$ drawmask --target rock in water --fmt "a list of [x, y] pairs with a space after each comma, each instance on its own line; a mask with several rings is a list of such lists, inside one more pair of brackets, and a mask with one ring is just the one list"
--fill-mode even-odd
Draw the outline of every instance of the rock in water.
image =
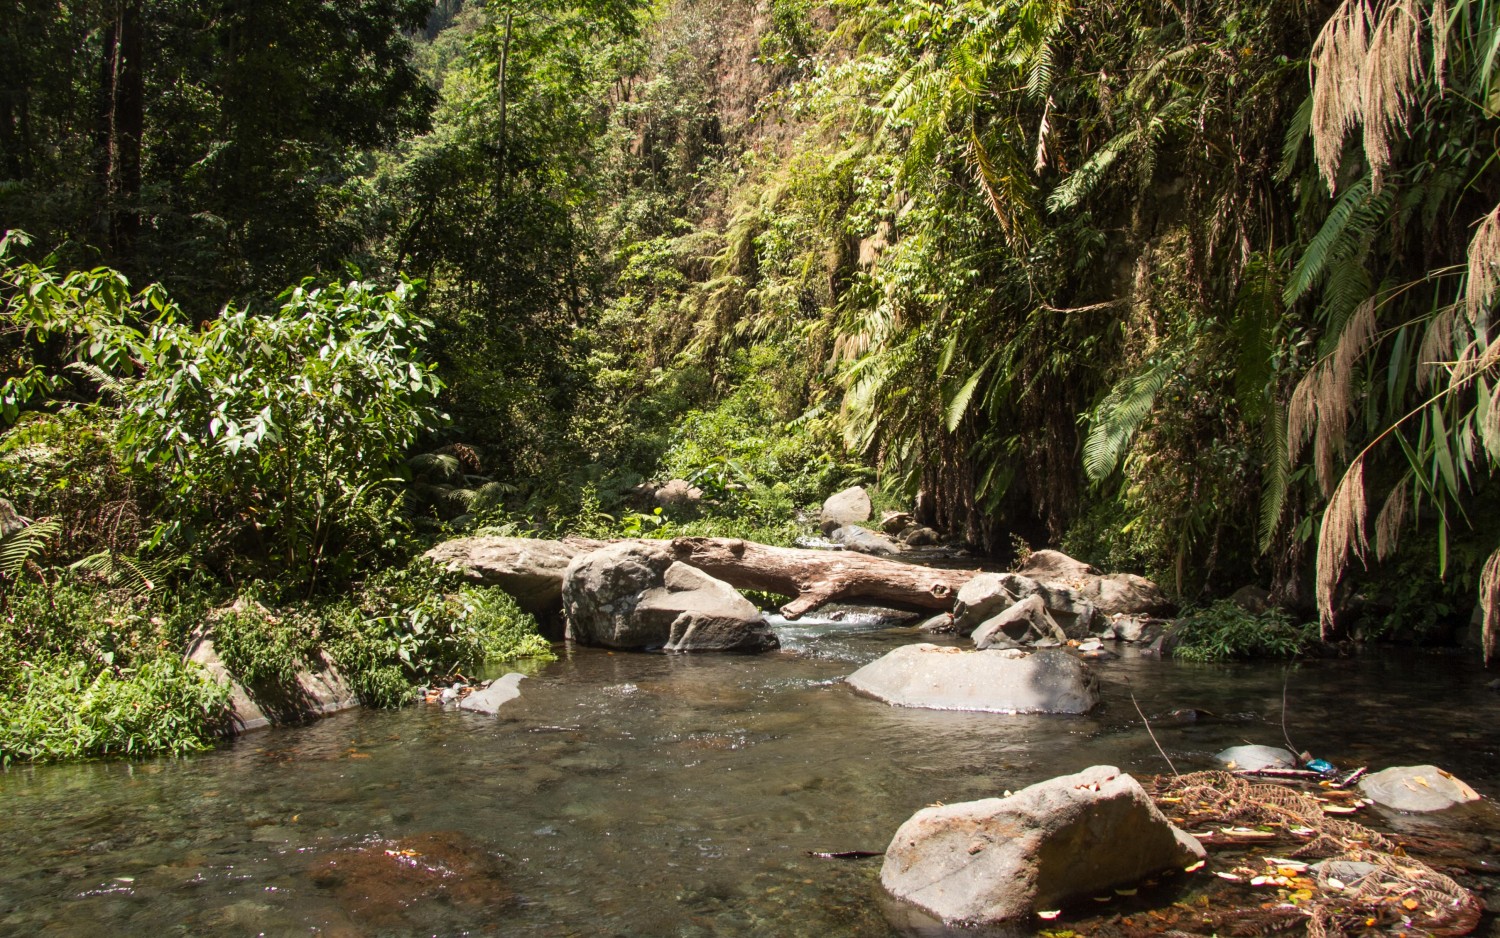
[[1217, 754], [1215, 759], [1232, 771], [1259, 771], [1265, 769], [1287, 769], [1296, 768], [1298, 760], [1296, 754], [1281, 748], [1258, 745], [1243, 745], [1229, 748]]
[[1358, 782], [1362, 793], [1383, 807], [1406, 812], [1426, 812], [1442, 810], [1463, 803], [1478, 800], [1482, 797], [1465, 783], [1444, 770], [1432, 765], [1392, 767], [1365, 777]]
[[482, 690], [472, 693], [461, 699], [458, 705], [460, 709], [489, 714], [496, 714], [501, 706], [521, 696], [517, 685], [526, 676], [515, 672], [511, 672], [495, 680]]
[[1041, 550], [1032, 553], [1017, 571], [1018, 575], [1038, 581], [1045, 586], [1075, 592], [1078, 597], [1091, 603], [1105, 616], [1120, 614], [1157, 616], [1170, 613], [1174, 607], [1163, 591], [1149, 579], [1128, 573], [1104, 574], [1095, 568], [1054, 550]]
[[820, 516], [820, 528], [826, 536], [841, 527], [862, 523], [871, 517], [872, 505], [866, 490], [860, 486], [855, 486], [836, 493], [825, 500]]
[[621, 649], [662, 648], [669, 651], [759, 651], [777, 647], [778, 641], [757, 608], [732, 587], [696, 569], [674, 561], [666, 544], [621, 542], [575, 558], [568, 567], [561, 590], [570, 638], [581, 643]]
[[1067, 636], [1048, 612], [1040, 595], [1033, 594], [983, 622], [971, 635], [976, 648], [1005, 647], [1043, 642], [1051, 642], [1058, 645], [1066, 643]]
[[902, 825], [888, 847], [880, 876], [883, 886], [898, 898], [914, 904], [949, 923], [991, 923], [1026, 919], [1037, 910], [1056, 908], [1065, 901], [1135, 882], [1162, 871], [1186, 867], [1206, 856], [1200, 842], [1168, 822], [1135, 779], [1111, 766], [1095, 766], [1082, 772], [1033, 785], [1009, 797], [925, 808]]
[[969, 579], [959, 590], [954, 609], [955, 629], [960, 634], [970, 634], [987, 620], [1021, 600], [1038, 594], [1053, 619], [1063, 630], [1067, 638], [1082, 639], [1103, 630], [1108, 623], [1092, 603], [1070, 588], [1044, 584], [1028, 577], [1013, 573], [981, 573]]
[[849, 550], [877, 556], [888, 556], [902, 552], [902, 545], [887, 535], [855, 525], [845, 525], [834, 530], [830, 536], [831, 540]]
[[1085, 713], [1099, 702], [1098, 680], [1083, 663], [1061, 649], [1030, 653], [996, 650], [970, 651], [924, 643], [903, 646], [856, 671], [846, 679], [855, 690], [897, 706], [1006, 713]]

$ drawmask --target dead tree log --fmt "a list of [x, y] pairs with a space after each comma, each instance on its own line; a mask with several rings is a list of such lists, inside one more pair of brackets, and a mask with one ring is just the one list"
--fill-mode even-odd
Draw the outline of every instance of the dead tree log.
[[[754, 589], [792, 598], [780, 611], [792, 620], [832, 601], [876, 603], [931, 611], [951, 610], [960, 587], [979, 571], [931, 568], [852, 552], [781, 548], [735, 539], [691, 537], [665, 542], [675, 559], [741, 589]], [[527, 610], [539, 613], [560, 607], [562, 579], [569, 561], [578, 554], [591, 552], [610, 542], [575, 539], [552, 541], [520, 538], [476, 537], [447, 541], [427, 552], [428, 558], [462, 572], [471, 579], [507, 589]]]

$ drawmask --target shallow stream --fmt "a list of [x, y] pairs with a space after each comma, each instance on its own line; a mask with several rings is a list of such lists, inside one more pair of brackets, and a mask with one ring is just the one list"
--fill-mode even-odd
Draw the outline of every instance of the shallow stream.
[[924, 804], [985, 798], [1102, 762], [1147, 775], [1167, 768], [1137, 714], [1132, 694], [1180, 771], [1209, 767], [1212, 753], [1241, 742], [1283, 745], [1282, 698], [1286, 686], [1288, 733], [1296, 746], [1344, 767], [1436, 762], [1490, 797], [1500, 796], [1500, 695], [1472, 659], [1422, 653], [1256, 666], [1197, 666], [1134, 655], [1097, 664], [1105, 703], [1087, 717], [993, 715], [896, 709], [853, 694], [841, 678], [899, 644], [922, 639], [913, 630], [855, 617], [777, 624], [785, 648], [765, 656], [625, 654], [572, 647], [521, 685], [523, 697], [494, 718], [422, 705], [395, 712], [349, 712], [305, 727], [257, 732], [206, 755], [186, 759], [10, 769], [0, 782], [0, 935], [397, 935], [884, 936], [893, 934], [879, 900], [879, 859], [833, 861], [809, 857], [808, 851], [883, 850], [898, 825]]

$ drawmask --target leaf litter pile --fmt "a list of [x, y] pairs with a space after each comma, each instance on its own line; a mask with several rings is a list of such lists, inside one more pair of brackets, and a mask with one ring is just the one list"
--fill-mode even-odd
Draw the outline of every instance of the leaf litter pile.
[[[1238, 901], [1210, 903], [1207, 895], [1166, 908], [1113, 917], [1092, 932], [1132, 935], [1208, 933], [1246, 935], [1304, 931], [1315, 938], [1384, 932], [1433, 935], [1465, 935], [1477, 926], [1484, 908], [1475, 895], [1451, 878], [1410, 855], [1394, 839], [1346, 818], [1368, 803], [1330, 782], [1306, 792], [1285, 785], [1252, 781], [1224, 771], [1155, 777], [1150, 786], [1153, 800], [1177, 824], [1197, 836], [1206, 846], [1240, 848], [1211, 859], [1213, 873], [1235, 892]], [[1266, 848], [1275, 855], [1255, 855]]]

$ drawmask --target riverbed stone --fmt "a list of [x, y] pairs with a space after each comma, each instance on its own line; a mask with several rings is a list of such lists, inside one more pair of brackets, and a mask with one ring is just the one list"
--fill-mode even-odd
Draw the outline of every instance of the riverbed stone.
[[951, 924], [984, 924], [1027, 920], [1038, 910], [1056, 908], [1064, 902], [1135, 882], [1161, 872], [1189, 866], [1206, 856], [1202, 844], [1167, 821], [1135, 779], [1112, 766], [1094, 766], [1079, 773], [1038, 783], [1008, 797], [924, 808], [901, 825], [886, 851], [880, 882], [891, 894]]
[[1098, 679], [1084, 664], [1063, 650], [1044, 650], [1029, 654], [1016, 650], [968, 650], [925, 643], [904, 645], [851, 674], [846, 680], [856, 691], [897, 706], [931, 709], [1011, 713], [1044, 713], [1081, 714], [1093, 708], [1099, 701]]
[[1016, 573], [981, 573], [969, 579], [959, 590], [954, 607], [955, 630], [960, 634], [970, 634], [988, 619], [1029, 596], [1039, 595], [1049, 614], [1069, 639], [1083, 639], [1104, 630], [1108, 622], [1091, 602], [1070, 588], [1047, 584]]
[[872, 505], [867, 492], [862, 486], [854, 486], [836, 493], [825, 500], [820, 515], [820, 527], [825, 535], [831, 534], [839, 528], [849, 525], [856, 525], [871, 519]]
[[215, 681], [229, 687], [230, 699], [223, 730], [231, 735], [275, 725], [291, 725], [358, 706], [358, 699], [349, 682], [322, 650], [313, 652], [311, 663], [298, 671], [292, 683], [285, 687], [247, 687], [236, 680], [218, 654], [211, 625], [199, 630], [190, 640], [185, 658], [202, 666]]
[[895, 536], [908, 529], [917, 526], [913, 517], [909, 512], [895, 510], [888, 510], [881, 513], [881, 528], [885, 533]]
[[845, 549], [876, 556], [890, 556], [904, 551], [902, 545], [887, 535], [856, 525], [845, 525], [834, 530], [830, 536], [831, 540]]
[[518, 684], [527, 676], [515, 672], [511, 672], [491, 682], [487, 687], [463, 697], [458, 703], [459, 709], [494, 715], [505, 704], [521, 696]]
[[1268, 769], [1285, 769], [1296, 768], [1298, 760], [1296, 754], [1281, 748], [1259, 745], [1243, 745], [1229, 748], [1218, 753], [1215, 758], [1219, 763], [1232, 770], [1253, 772]]
[[1157, 616], [1170, 614], [1175, 607], [1158, 585], [1147, 578], [1127, 573], [1104, 574], [1096, 568], [1055, 550], [1040, 550], [1030, 554], [1015, 572], [1052, 588], [1072, 591], [1080, 598], [1089, 602], [1105, 617], [1121, 614]]
[[1363, 794], [1382, 807], [1398, 811], [1419, 813], [1443, 810], [1462, 803], [1480, 800], [1481, 796], [1464, 782], [1445, 770], [1432, 765], [1390, 767], [1360, 779], [1359, 786]]
[[907, 529], [901, 536], [901, 540], [906, 546], [915, 548], [936, 546], [940, 544], [942, 539], [940, 534], [932, 528], [921, 525]]
[[1101, 571], [1090, 565], [1077, 560], [1059, 551], [1045, 549], [1031, 552], [1023, 563], [1018, 566], [1016, 572], [1032, 579], [1069, 586], [1080, 585], [1089, 578], [1101, 575]]
[[777, 647], [778, 641], [758, 609], [730, 586], [701, 571], [673, 560], [667, 545], [644, 542], [621, 542], [575, 558], [567, 567], [562, 592], [569, 638], [584, 644], [623, 649], [659, 648], [669, 651], [760, 651]]
[[988, 619], [975, 629], [971, 636], [977, 649], [1013, 647], [1050, 641], [1056, 644], [1064, 644], [1068, 637], [1048, 612], [1041, 596], [1033, 594]]
[[583, 539], [550, 540], [507, 537], [472, 537], [446, 541], [427, 551], [425, 557], [478, 582], [499, 587], [512, 596], [523, 609], [539, 617], [556, 617], [561, 609], [562, 581], [568, 565], [576, 556], [601, 548], [606, 542]]

